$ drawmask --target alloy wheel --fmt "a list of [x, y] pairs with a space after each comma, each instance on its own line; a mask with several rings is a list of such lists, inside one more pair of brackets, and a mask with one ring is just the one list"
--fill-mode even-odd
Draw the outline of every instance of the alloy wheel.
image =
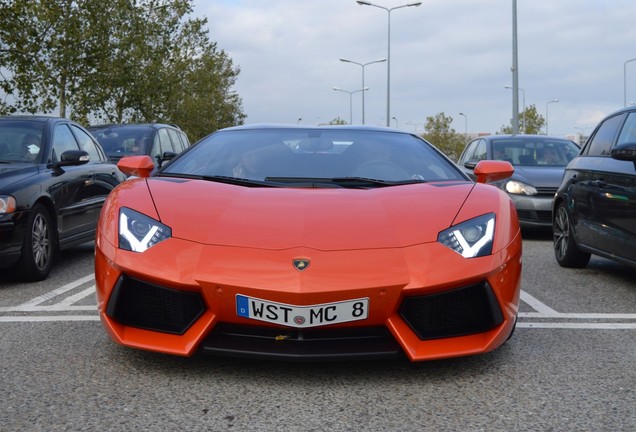
[[51, 258], [52, 252], [50, 234], [50, 230], [47, 221], [41, 213], [36, 216], [33, 222], [32, 231], [32, 247], [34, 263], [38, 269], [42, 271], [46, 269]]

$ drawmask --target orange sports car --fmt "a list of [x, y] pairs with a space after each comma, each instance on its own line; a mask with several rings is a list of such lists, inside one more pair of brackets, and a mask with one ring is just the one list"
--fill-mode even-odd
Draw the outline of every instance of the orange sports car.
[[486, 183], [511, 176], [514, 168], [506, 161], [482, 161], [475, 167], [475, 183], [433, 146], [414, 134], [385, 128], [342, 126], [316, 127], [253, 125], [220, 130], [206, 137], [156, 171], [149, 156], [130, 156], [119, 161], [120, 169], [133, 177], [111, 192], [101, 212], [96, 241], [95, 273], [99, 313], [104, 326], [113, 340], [125, 346], [185, 356], [197, 353], [276, 359], [301, 360], [388, 358], [403, 355], [414, 362], [489, 352], [507, 341], [514, 329], [519, 305], [522, 243], [515, 207], [503, 191]]

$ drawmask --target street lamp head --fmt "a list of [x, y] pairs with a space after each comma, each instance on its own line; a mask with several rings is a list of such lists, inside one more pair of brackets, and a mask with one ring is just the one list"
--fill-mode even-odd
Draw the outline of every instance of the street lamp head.
[[508, 89], [512, 89], [514, 87], [510, 85], [505, 85], [504, 88]]
[[410, 6], [415, 6], [417, 7], [421, 5], [423, 3], [421, 2], [415, 2], [407, 4], [407, 6], [412, 7]]
[[387, 60], [386, 58], [382, 58], [377, 60], [373, 61], [376, 63], [382, 62], [386, 62]]
[[338, 87], [332, 87], [333, 90], [339, 91], [342, 90]]
[[343, 58], [338, 59], [342, 62], [351, 62], [353, 61]]
[[369, 5], [370, 7], [371, 3], [367, 1], [363, 1], [359, 0], [356, 2], [360, 5]]

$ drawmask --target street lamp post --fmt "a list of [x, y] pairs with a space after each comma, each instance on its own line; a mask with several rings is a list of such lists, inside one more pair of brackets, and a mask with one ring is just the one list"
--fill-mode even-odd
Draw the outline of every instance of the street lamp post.
[[387, 11], [388, 21], [388, 32], [387, 55], [387, 102], [386, 125], [388, 127], [390, 127], [390, 121], [391, 117], [390, 112], [390, 64], [391, 55], [390, 57], [391, 49], [390, 50], [391, 42], [391, 11], [402, 8], [416, 6], [414, 7], [420, 6], [423, 2], [414, 2], [392, 8], [388, 8], [374, 4], [370, 2], [366, 1], [357, 0], [358, 5], [363, 5], [376, 7]]
[[548, 101], [546, 104], [546, 135], [550, 134], [549, 133], [548, 125], [549, 121], [549, 117], [548, 108], [550, 103], [558, 103], [559, 101], [559, 99], [555, 99]]
[[628, 106], [627, 105], [627, 95], [626, 97], [627, 89], [626, 91], [627, 83], [627, 79], [626, 75], [627, 75], [626, 71], [627, 67], [627, 64], [631, 62], [636, 61], [636, 58], [634, 58], [624, 62], [624, 107]]
[[368, 87], [363, 88], [358, 90], [350, 91], [344, 90], [337, 87], [333, 87], [333, 90], [343, 92], [349, 94], [350, 98], [350, 120], [349, 124], [352, 124], [352, 97], [354, 93], [367, 91]]
[[[523, 108], [522, 115], [522, 123], [521, 128], [524, 134], [525, 132], [526, 134], [526, 107], [525, 94], [525, 90], [522, 88], [518, 87], [518, 88], [522, 93], [522, 104]], [[509, 89], [513, 89], [513, 85], [505, 85], [504, 88]]]
[[465, 143], [468, 142], [468, 125], [467, 127], [468, 122], [467, 115], [461, 112], [460, 111], [459, 115], [464, 117], [465, 121]]
[[[353, 61], [348, 59], [340, 58], [339, 60], [343, 62], [355, 64], [361, 66], [362, 72], [362, 85], [361, 89], [365, 87], [365, 74], [364, 70], [365, 66], [376, 63], [385, 62], [388, 60], [384, 58], [373, 61], [365, 63], [361, 63]], [[362, 92], [362, 124], [365, 125], [365, 92]]]

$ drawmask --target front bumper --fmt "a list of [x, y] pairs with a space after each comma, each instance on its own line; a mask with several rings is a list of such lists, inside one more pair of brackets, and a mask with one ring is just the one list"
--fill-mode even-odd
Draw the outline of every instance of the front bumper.
[[553, 195], [538, 195], [532, 196], [508, 194], [512, 200], [516, 208], [520, 226], [523, 228], [552, 228], [552, 205]]
[[[301, 248], [280, 251], [228, 248], [195, 244], [172, 238], [140, 254], [119, 250], [98, 238], [96, 249], [96, 276], [98, 305], [104, 326], [116, 342], [131, 347], [187, 356], [199, 351], [223, 355], [296, 360], [385, 358], [403, 354], [414, 361], [482, 353], [496, 348], [505, 341], [513, 329], [519, 302], [521, 266], [521, 238], [519, 234], [507, 248], [492, 256], [470, 259], [465, 259], [437, 243], [394, 249], [327, 252]], [[366, 320], [311, 328], [302, 330], [252, 320], [236, 315], [236, 294], [296, 305], [310, 305], [342, 301], [355, 298], [369, 298], [369, 314]], [[301, 273], [292, 266], [293, 258], [311, 257], [311, 266]], [[146, 295], [137, 296], [133, 293], [141, 286]], [[122, 302], [122, 293], [130, 299]]]

